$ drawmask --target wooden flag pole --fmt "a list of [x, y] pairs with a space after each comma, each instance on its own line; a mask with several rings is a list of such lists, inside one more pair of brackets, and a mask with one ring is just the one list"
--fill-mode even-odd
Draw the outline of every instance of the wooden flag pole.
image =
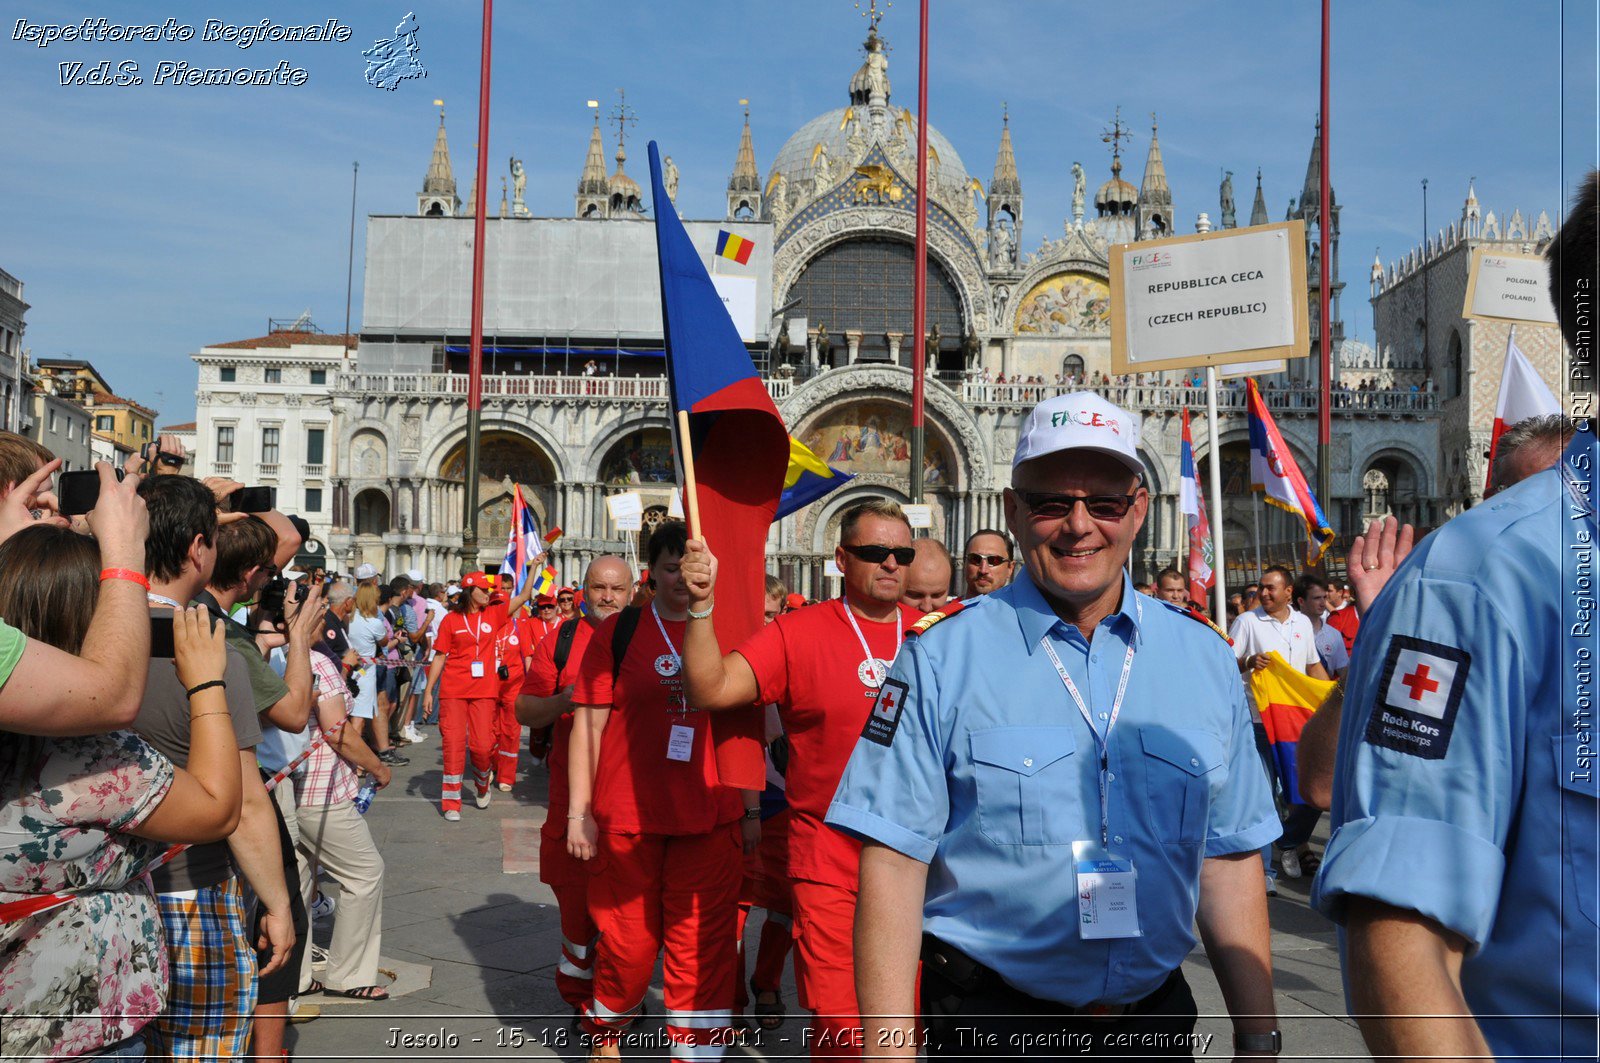
[[680, 410], [677, 414], [682, 465], [685, 479], [684, 494], [685, 509], [688, 520], [690, 538], [697, 539], [701, 538], [701, 527], [688, 411]]

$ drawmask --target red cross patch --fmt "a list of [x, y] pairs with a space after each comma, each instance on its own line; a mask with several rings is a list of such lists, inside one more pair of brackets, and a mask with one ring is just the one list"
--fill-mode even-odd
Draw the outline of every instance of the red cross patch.
[[909, 688], [905, 682], [891, 678], [886, 680], [880, 689], [862, 734], [862, 738], [886, 747], [892, 744]]
[[1458, 648], [1401, 635], [1392, 636], [1378, 683], [1366, 734], [1367, 742], [1426, 759], [1444, 759], [1458, 709], [1466, 688], [1471, 659], [1469, 654]]

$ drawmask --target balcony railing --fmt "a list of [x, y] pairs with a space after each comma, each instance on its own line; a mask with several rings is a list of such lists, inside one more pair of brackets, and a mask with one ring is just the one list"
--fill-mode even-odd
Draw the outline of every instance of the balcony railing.
[[[482, 379], [482, 394], [485, 399], [604, 401], [652, 404], [670, 401], [666, 377], [486, 375]], [[370, 396], [465, 397], [468, 392], [468, 378], [465, 374], [447, 373], [405, 374], [340, 373], [337, 383], [337, 390]], [[787, 397], [794, 382], [786, 378], [768, 378], [765, 385], [775, 401]]]
[[[1115, 385], [1081, 386], [1046, 384], [999, 384], [968, 380], [960, 385], [964, 403], [973, 406], [1028, 407], [1053, 396], [1084, 390], [1095, 391], [1111, 402], [1129, 409], [1174, 408], [1185, 406], [1198, 410], [1205, 408], [1207, 399], [1205, 388], [1152, 385]], [[1333, 391], [1333, 408], [1339, 412], [1402, 416], [1436, 413], [1438, 406], [1436, 393], [1403, 391]], [[1314, 415], [1320, 404], [1318, 388], [1270, 389], [1261, 391], [1268, 406], [1275, 413]], [[1225, 386], [1218, 391], [1218, 411], [1243, 414], [1246, 408], [1247, 391], [1241, 387]]]
[[279, 463], [261, 463], [259, 466], [259, 476], [263, 479], [277, 479], [279, 475]]
[[233, 472], [233, 465], [232, 461], [217, 461], [212, 463], [212, 475], [223, 477], [231, 477]]
[[303, 478], [309, 480], [316, 480], [324, 478], [325, 474], [325, 464], [309, 464], [304, 467]]

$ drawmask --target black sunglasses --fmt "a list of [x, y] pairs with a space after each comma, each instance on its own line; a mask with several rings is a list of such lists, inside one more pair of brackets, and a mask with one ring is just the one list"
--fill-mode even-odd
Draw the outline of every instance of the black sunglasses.
[[872, 564], [881, 564], [892, 556], [900, 566], [909, 566], [915, 558], [915, 550], [911, 547], [891, 547], [870, 545], [842, 545], [844, 550], [859, 559]]
[[1023, 491], [1018, 494], [1034, 518], [1055, 520], [1068, 518], [1076, 504], [1082, 503], [1092, 519], [1110, 522], [1122, 520], [1137, 498], [1136, 494], [1087, 495], [1048, 494]]
[[985, 563], [990, 567], [997, 567], [1010, 563], [1010, 559], [1000, 555], [990, 555], [974, 553], [970, 553], [965, 556], [966, 564], [977, 566]]

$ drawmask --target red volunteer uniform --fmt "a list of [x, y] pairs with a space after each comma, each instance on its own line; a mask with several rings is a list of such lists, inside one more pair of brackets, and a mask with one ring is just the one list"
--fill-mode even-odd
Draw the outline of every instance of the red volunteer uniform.
[[527, 659], [535, 649], [527, 620], [519, 616], [510, 620], [496, 632], [494, 651], [497, 668], [504, 667], [507, 677], [499, 683], [494, 728], [496, 751], [494, 761], [494, 771], [497, 783], [506, 786], [515, 785], [522, 730], [516, 718], [515, 703], [524, 681]]
[[718, 1058], [729, 1037], [734, 973], [733, 941], [742, 868], [741, 803], [738, 793], [717, 781], [709, 718], [684, 706], [679, 655], [685, 623], [659, 622], [652, 608], [641, 615], [614, 683], [611, 637], [619, 618], [608, 618], [591, 638], [574, 692], [574, 704], [612, 707], [601, 739], [591, 808], [599, 831], [599, 854], [590, 862], [589, 907], [600, 936], [593, 971], [593, 998], [585, 1012], [585, 1029], [614, 1039], [632, 1020], [648, 986], [658, 953], [665, 947], [664, 984], [665, 1021], [675, 1057]]
[[475, 785], [480, 793], [488, 791], [494, 761], [496, 700], [501, 687], [495, 671], [495, 629], [488, 610], [470, 615], [452, 611], [442, 619], [434, 645], [436, 652], [447, 656], [439, 684], [440, 714], [439, 727], [443, 765], [441, 804], [442, 811], [460, 810], [464, 766], [470, 748]]
[[[566, 829], [569, 804], [568, 749], [573, 723], [572, 713], [565, 713], [555, 722], [548, 757], [549, 778], [547, 814], [540, 838], [540, 879], [556, 896], [563, 937], [562, 958], [556, 973], [556, 985], [564, 1000], [575, 1008], [583, 1006], [591, 997], [593, 950], [597, 934], [588, 906], [588, 873], [583, 862], [571, 857], [566, 848]], [[565, 664], [558, 672], [554, 655], [560, 639], [548, 636], [537, 646], [521, 690], [522, 694], [548, 698], [575, 683], [594, 629], [582, 619], [574, 621], [575, 631]]]
[[776, 703], [791, 748], [785, 791], [790, 809], [788, 871], [792, 884], [796, 942], [795, 967], [801, 1005], [815, 1012], [810, 1048], [814, 1056], [860, 1053], [859, 1010], [855, 993], [852, 936], [857, 894], [860, 842], [825, 825], [826, 812], [906, 629], [923, 614], [901, 605], [893, 623], [873, 623], [850, 615], [843, 600], [831, 600], [777, 617], [737, 649], [755, 673], [761, 703]]

